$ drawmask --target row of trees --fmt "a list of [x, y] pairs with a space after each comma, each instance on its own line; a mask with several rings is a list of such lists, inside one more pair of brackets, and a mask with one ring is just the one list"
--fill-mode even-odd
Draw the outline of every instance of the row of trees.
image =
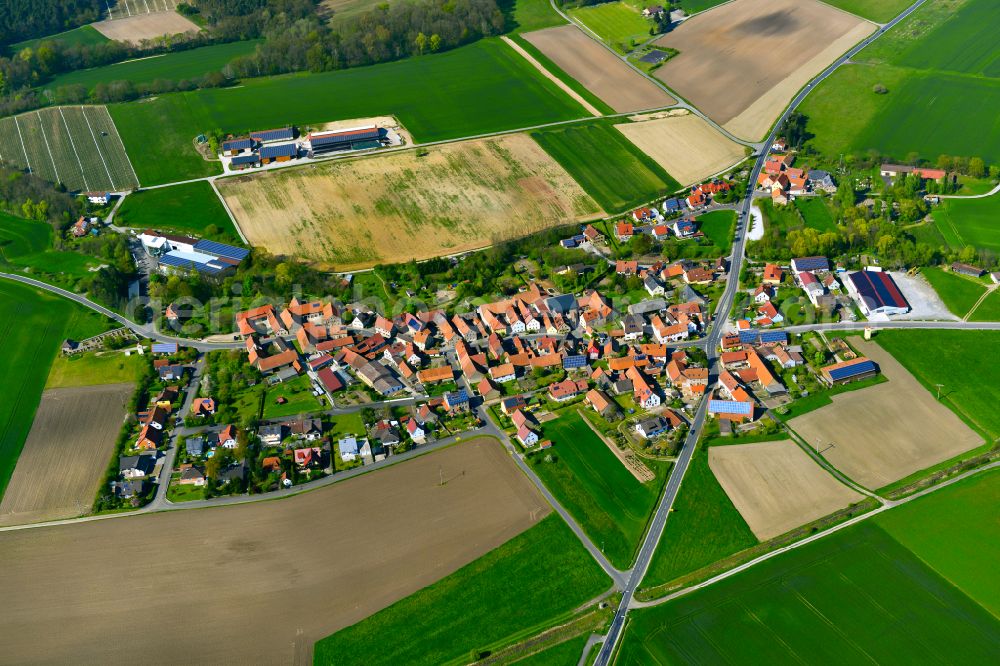
[[104, 0], [4, 0], [0, 5], [0, 46], [5, 47], [20, 41], [40, 37], [67, 30], [99, 19], [102, 11], [106, 5]]

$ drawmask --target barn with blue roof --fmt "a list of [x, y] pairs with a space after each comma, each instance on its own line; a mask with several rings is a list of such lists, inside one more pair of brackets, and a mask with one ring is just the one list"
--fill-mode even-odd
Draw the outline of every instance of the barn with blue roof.
[[865, 357], [859, 357], [850, 360], [823, 367], [820, 371], [824, 380], [831, 385], [863, 380], [874, 376], [878, 373], [878, 368], [875, 362]]
[[282, 128], [251, 132], [250, 137], [262, 143], [271, 143], [283, 141], [289, 141], [295, 138], [295, 132], [294, 127], [287, 127]]

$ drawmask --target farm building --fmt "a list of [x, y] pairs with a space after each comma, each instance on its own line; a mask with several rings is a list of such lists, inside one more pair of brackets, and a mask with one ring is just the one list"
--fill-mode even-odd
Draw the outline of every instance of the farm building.
[[955, 262], [951, 264], [951, 270], [956, 273], [979, 278], [986, 272], [983, 269], [967, 264], [959, 262]]
[[263, 144], [274, 143], [284, 141], [289, 141], [295, 138], [295, 127], [282, 128], [253, 132], [250, 133], [251, 138]]
[[829, 270], [829, 260], [825, 257], [819, 257], [816, 256], [812, 257], [796, 258], [791, 260], [791, 267], [794, 273], [799, 273], [808, 271], [811, 272], [819, 271], [824, 272]]
[[200, 240], [183, 236], [160, 234], [149, 229], [138, 236], [147, 254], [158, 258], [160, 272], [166, 274], [180, 270], [194, 270], [205, 275], [220, 276], [233, 270], [251, 253], [248, 249], [240, 248], [209, 240]]
[[251, 152], [257, 143], [252, 139], [248, 138], [241, 138], [225, 141], [222, 143], [222, 153], [227, 156], [236, 156], [245, 154]]
[[387, 138], [384, 130], [374, 125], [368, 126], [335, 131], [317, 132], [308, 135], [309, 150], [311, 155], [342, 151], [359, 150], [382, 147]]
[[860, 357], [827, 366], [820, 369], [822, 378], [831, 385], [840, 384], [866, 379], [875, 376], [878, 370], [876, 364], [871, 360], [865, 357]]
[[88, 200], [88, 202], [99, 205], [107, 205], [111, 198], [111, 193], [104, 191], [93, 191], [84, 193]]
[[272, 162], [284, 162], [289, 161], [298, 157], [298, 148], [296, 144], [292, 143], [263, 146], [260, 150], [260, 161], [264, 164], [268, 164]]
[[886, 272], [865, 270], [849, 274], [846, 284], [849, 294], [855, 299], [865, 316], [904, 314], [910, 311], [910, 306], [890, 275]]
[[752, 421], [754, 416], [754, 403], [746, 401], [735, 401], [713, 399], [709, 401], [708, 410], [709, 414], [725, 418], [729, 420], [738, 422], [747, 420]]
[[235, 170], [241, 170], [256, 167], [260, 165], [260, 156], [254, 153], [243, 155], [238, 155], [232, 158], [230, 162], [230, 167]]

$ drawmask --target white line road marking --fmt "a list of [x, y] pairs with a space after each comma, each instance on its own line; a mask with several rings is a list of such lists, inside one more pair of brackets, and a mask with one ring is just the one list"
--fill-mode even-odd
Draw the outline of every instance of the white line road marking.
[[101, 107], [107, 116], [110, 124], [114, 131], [114, 135], [118, 140], [122, 150], [122, 154], [126, 157], [126, 162], [128, 163], [129, 167], [133, 174], [135, 186], [139, 188], [140, 182], [135, 171], [116, 126], [106, 106]]
[[33, 172], [28, 156], [22, 134], [20, 129], [18, 120], [15, 115], [14, 120], [20, 140], [25, 157], [25, 161], [27, 165], [29, 174]]
[[102, 152], [98, 143], [94, 132], [90, 122], [85, 112], [84, 107], [80, 106], [80, 110], [87, 124], [95, 144], [95, 147], [101, 160], [109, 179], [110, 186], [112, 191], [116, 190], [114, 181]]
[[87, 180], [85, 171], [75, 146], [75, 142], [66, 122], [62, 107], [59, 107], [59, 112], [68, 135], [75, 155], [79, 165], [84, 182], [84, 185], [87, 190], [91, 189]]
[[38, 119], [42, 136], [53, 167], [57, 183], [62, 182], [47, 139], [42, 118], [40, 112], [36, 112], [36, 116]]

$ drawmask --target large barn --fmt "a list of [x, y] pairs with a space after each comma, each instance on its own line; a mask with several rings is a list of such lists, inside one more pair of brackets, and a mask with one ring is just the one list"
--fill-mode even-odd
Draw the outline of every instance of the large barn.
[[858, 304], [865, 316], [878, 315], [898, 315], [905, 314], [910, 311], [910, 306], [893, 279], [887, 272], [867, 270], [849, 274], [846, 284], [848, 291]]
[[381, 147], [386, 139], [386, 132], [376, 125], [333, 131], [315, 132], [308, 135], [308, 139], [311, 155], [341, 151], [358, 150]]

